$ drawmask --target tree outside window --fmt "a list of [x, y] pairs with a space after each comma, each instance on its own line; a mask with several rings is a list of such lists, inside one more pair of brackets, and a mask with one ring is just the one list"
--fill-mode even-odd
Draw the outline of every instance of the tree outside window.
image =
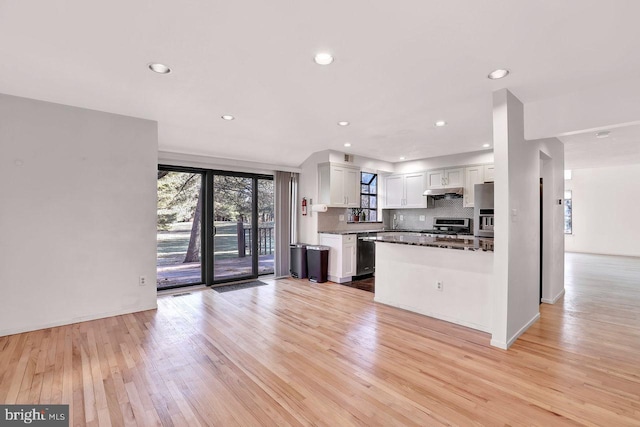
[[377, 221], [377, 174], [365, 172], [361, 172], [361, 181], [360, 206], [365, 215], [366, 221]]
[[564, 234], [572, 234], [572, 194], [571, 190], [566, 190], [564, 194]]

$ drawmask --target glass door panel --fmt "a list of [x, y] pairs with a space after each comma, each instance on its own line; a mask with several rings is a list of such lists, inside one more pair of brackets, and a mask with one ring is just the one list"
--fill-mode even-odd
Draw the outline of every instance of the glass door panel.
[[275, 244], [274, 221], [274, 181], [271, 179], [263, 179], [261, 178], [257, 180], [258, 188], [258, 275], [274, 274], [274, 250]]
[[218, 282], [253, 277], [255, 276], [253, 267], [251, 234], [252, 224], [254, 191], [253, 186], [254, 179], [249, 177], [224, 175], [213, 175], [213, 216], [214, 228], [213, 281]]
[[157, 216], [157, 290], [187, 285], [202, 283], [201, 254], [201, 219], [203, 190], [203, 174], [196, 172], [186, 172], [163, 170], [158, 170], [157, 189], [158, 193]]

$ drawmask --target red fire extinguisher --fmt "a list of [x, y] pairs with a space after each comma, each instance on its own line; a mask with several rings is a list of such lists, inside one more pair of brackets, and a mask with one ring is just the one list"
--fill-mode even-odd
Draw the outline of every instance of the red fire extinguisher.
[[303, 216], [306, 216], [307, 214], [307, 202], [306, 198], [303, 197], [302, 202], [302, 206], [301, 211]]

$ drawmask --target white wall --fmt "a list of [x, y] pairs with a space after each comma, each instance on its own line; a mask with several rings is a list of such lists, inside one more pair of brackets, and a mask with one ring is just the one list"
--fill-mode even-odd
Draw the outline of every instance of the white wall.
[[275, 171], [296, 172], [300, 172], [300, 168], [295, 168], [284, 166], [232, 159], [221, 158], [164, 151], [158, 151], [158, 164], [219, 170], [272, 175]]
[[573, 222], [573, 235], [565, 236], [566, 251], [628, 256], [640, 256], [640, 248], [635, 237], [640, 236], [640, 222], [637, 215], [640, 210], [640, 188], [638, 184], [640, 176], [640, 165], [610, 167], [590, 169], [573, 169], [572, 179], [565, 181], [566, 190], [572, 190]]
[[[524, 137], [524, 105], [507, 90], [503, 89], [494, 93], [494, 144], [495, 166], [495, 248], [493, 302], [492, 345], [507, 349], [539, 316], [540, 284], [540, 209], [539, 180], [542, 172], [546, 176], [545, 188], [551, 191], [545, 196], [554, 199], [563, 199], [563, 176], [564, 160], [562, 143], [554, 138], [527, 142]], [[545, 203], [544, 207], [551, 221], [548, 239], [552, 244], [546, 249], [553, 252], [545, 254], [550, 279], [556, 287], [563, 288], [562, 268], [563, 256], [563, 244], [561, 232], [562, 217], [559, 213], [562, 206]], [[542, 163], [541, 156], [549, 163], [546, 167]], [[549, 288], [549, 294], [558, 290]]]
[[[0, 335], [4, 335], [85, 320], [156, 308], [156, 211], [157, 123], [149, 121], [0, 94], [0, 289]], [[138, 286], [139, 275], [146, 276], [147, 286]]]

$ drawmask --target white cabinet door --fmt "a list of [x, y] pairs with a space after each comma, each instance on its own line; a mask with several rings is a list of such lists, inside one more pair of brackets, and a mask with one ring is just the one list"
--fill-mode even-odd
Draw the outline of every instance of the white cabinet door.
[[444, 187], [462, 187], [464, 184], [464, 168], [456, 168], [454, 169], [448, 169], [444, 171]]
[[487, 164], [489, 165], [484, 165], [484, 182], [488, 183], [490, 182], [494, 182], [494, 165], [492, 164]]
[[345, 166], [326, 163], [318, 166], [318, 196], [319, 200], [315, 202], [326, 204], [332, 207], [359, 207], [360, 169], [356, 167]]
[[465, 181], [463, 197], [463, 207], [474, 207], [474, 184], [480, 184], [484, 182], [484, 166], [474, 166], [472, 167], [467, 167], [465, 171]]
[[384, 203], [384, 208], [402, 208], [404, 201], [404, 175], [393, 175], [385, 178], [385, 187], [384, 191], [385, 197]]
[[435, 170], [433, 171], [427, 171], [427, 183], [428, 189], [438, 189], [444, 187], [444, 170]]
[[342, 277], [352, 276], [356, 274], [356, 265], [357, 261], [356, 252], [356, 243], [355, 242], [351, 243], [344, 243], [342, 250]]
[[454, 169], [436, 170], [427, 172], [427, 181], [428, 189], [436, 189], [456, 187], [462, 187], [464, 184], [464, 168], [452, 168]]
[[341, 268], [342, 268], [341, 249], [342, 244], [340, 235], [328, 234], [319, 234], [319, 244], [330, 247], [328, 261], [328, 275], [334, 277], [339, 277]]
[[346, 197], [344, 192], [346, 177], [346, 169], [338, 166], [330, 166], [330, 190], [331, 198], [330, 205], [339, 207], [342, 206], [346, 206]]
[[319, 233], [319, 244], [330, 247], [328, 263], [328, 272], [329, 280], [339, 283], [350, 281], [356, 272], [357, 255], [356, 248], [357, 236], [354, 234], [343, 235]]
[[407, 208], [427, 208], [427, 202], [426, 198], [423, 194], [426, 188], [426, 177], [424, 172], [405, 174], [404, 179], [405, 200], [404, 207]]
[[345, 168], [343, 176], [344, 176], [343, 184], [344, 186], [344, 194], [347, 207], [360, 207], [360, 184], [361, 180], [360, 175], [360, 170], [353, 169], [349, 168]]

